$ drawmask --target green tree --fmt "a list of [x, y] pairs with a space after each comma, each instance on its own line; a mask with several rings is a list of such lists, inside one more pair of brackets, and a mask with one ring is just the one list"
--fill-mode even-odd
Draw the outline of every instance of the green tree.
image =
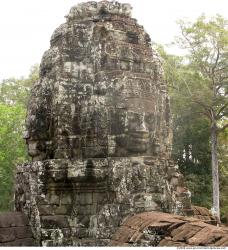
[[17, 78], [11, 78], [3, 80], [0, 84], [0, 103], [2, 103], [12, 105], [21, 105], [25, 107], [26, 107], [28, 100], [29, 95], [32, 84], [38, 79], [38, 74], [39, 68], [38, 64], [31, 67], [31, 68], [29, 76], [25, 78], [15, 79]]
[[215, 17], [209, 20], [203, 15], [193, 23], [189, 23], [182, 21], [179, 22], [182, 36], [177, 39], [177, 42], [180, 47], [187, 50], [189, 54], [186, 58], [188, 63], [188, 73], [185, 78], [186, 87], [185, 85], [186, 94], [190, 99], [197, 106], [200, 111], [200, 113], [208, 119], [210, 126], [211, 148], [212, 177], [213, 189], [213, 209], [218, 218], [220, 218], [219, 189], [218, 153], [218, 134], [226, 129], [228, 125], [226, 122], [222, 127], [220, 127], [221, 121], [227, 120], [228, 108], [227, 92], [228, 90], [228, 25], [228, 21], [218, 15]]
[[173, 157], [178, 164], [182, 173], [184, 174], [188, 188], [189, 188], [192, 194], [192, 203], [196, 205], [203, 206], [210, 208], [211, 204], [212, 189], [211, 186], [211, 170], [210, 166], [211, 162], [210, 151], [210, 125], [208, 120], [200, 114], [200, 109], [189, 97], [189, 95], [186, 96], [186, 82], [189, 78], [193, 82], [195, 76], [188, 66], [184, 57], [167, 54], [163, 47], [160, 45], [156, 45], [156, 48], [163, 59], [163, 64], [165, 75], [165, 80], [169, 88], [169, 92], [171, 103], [171, 108], [173, 124]]
[[[212, 168], [213, 195], [213, 208], [218, 217], [220, 216], [219, 194], [218, 149], [218, 138], [219, 134], [227, 129], [227, 123], [228, 103], [227, 99], [228, 81], [228, 39], [227, 20], [218, 15], [208, 20], [205, 16], [201, 16], [193, 23], [188, 23], [181, 20], [179, 23], [182, 35], [177, 40], [176, 44], [187, 51], [187, 56], [181, 57], [167, 55], [164, 50], [160, 49], [161, 54], [165, 62], [165, 74], [167, 82], [170, 87], [171, 98], [174, 116], [174, 152], [180, 165], [186, 170], [189, 169], [193, 172], [193, 168], [197, 172], [196, 166], [200, 166], [201, 171], [211, 162]], [[208, 151], [211, 155], [211, 160], [208, 157]]]
[[12, 206], [11, 202], [12, 200], [13, 192], [12, 187], [13, 189], [14, 170], [16, 165], [24, 161], [26, 157], [25, 145], [22, 138], [23, 127], [23, 123], [25, 115], [25, 108], [21, 105], [16, 105], [14, 106], [0, 103], [0, 108], [0, 210], [9, 210]]
[[20, 163], [24, 162], [27, 158], [26, 147], [23, 138], [24, 123], [26, 111], [26, 107], [28, 99], [28, 94], [33, 83], [38, 77], [38, 66], [34, 66], [31, 70], [29, 77], [25, 78], [18, 79], [12, 78], [4, 80], [0, 83], [0, 148], [0, 210], [3, 211], [11, 209], [13, 204], [13, 187], [15, 170], [15, 166]]

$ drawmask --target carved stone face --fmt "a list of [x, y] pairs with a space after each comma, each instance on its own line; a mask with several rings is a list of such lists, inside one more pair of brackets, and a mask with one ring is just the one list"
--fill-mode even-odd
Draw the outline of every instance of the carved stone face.
[[145, 119], [146, 117], [150, 117], [150, 114], [140, 113], [129, 112], [127, 113], [128, 117], [128, 122], [127, 141], [127, 148], [129, 151], [141, 153], [142, 152], [146, 152], [149, 147], [150, 139], [149, 126]]
[[[98, 4], [94, 3], [89, 7], [91, 12], [85, 12], [83, 5], [77, 9], [73, 8], [68, 18], [70, 22], [60, 26], [54, 33], [51, 40], [51, 47], [44, 56], [41, 65], [40, 80], [35, 89], [30, 106], [31, 110], [28, 117], [28, 133], [27, 142], [40, 141], [45, 145], [38, 150], [35, 144], [30, 146], [30, 155], [34, 158], [42, 153], [44, 158], [65, 158], [82, 159], [91, 158], [120, 157], [150, 155], [160, 151], [164, 156], [165, 140], [167, 136], [167, 126], [165, 119], [165, 92], [162, 88], [162, 70], [160, 70], [160, 62], [151, 48], [147, 35], [133, 20], [128, 24], [117, 19], [110, 25], [109, 17], [101, 16], [102, 22], [81, 23], [79, 13], [85, 13], [90, 20]], [[117, 7], [113, 6], [111, 12]]]
[[[78, 133], [81, 138], [81, 143], [83, 158], [115, 156], [143, 155], [147, 155], [153, 152], [154, 141], [158, 124], [157, 125], [158, 119], [156, 109], [157, 103], [157, 99], [152, 92], [148, 92], [146, 97], [143, 89], [139, 89], [139, 85], [136, 80], [131, 87], [126, 83], [126, 79], [119, 79], [119, 86], [113, 86], [108, 90], [107, 85], [106, 88], [107, 92], [99, 96], [92, 95], [89, 102], [81, 102], [80, 104], [82, 108], [81, 112], [76, 116], [81, 118], [77, 120], [74, 126], [79, 126]], [[147, 85], [152, 91], [153, 87], [153, 83], [148, 81], [147, 80]]]
[[141, 113], [129, 112], [127, 113], [128, 119], [128, 123], [127, 142], [127, 148], [129, 151], [138, 152], [145, 152], [148, 148], [149, 144], [150, 136], [148, 128], [148, 125], [145, 120], [145, 113]]
[[149, 100], [142, 98], [137, 97], [127, 98], [124, 95], [120, 97], [121, 101], [119, 102], [123, 104], [123, 108], [116, 110], [116, 122], [114, 119], [112, 126], [114, 129], [113, 133], [116, 139], [116, 155], [123, 156], [129, 154], [134, 154], [138, 155], [147, 153], [152, 152], [152, 149], [155, 135], [156, 127], [155, 102], [153, 99]]

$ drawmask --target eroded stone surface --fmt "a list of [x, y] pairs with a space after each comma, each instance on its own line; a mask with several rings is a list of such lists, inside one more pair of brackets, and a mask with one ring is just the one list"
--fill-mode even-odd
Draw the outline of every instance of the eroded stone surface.
[[166, 246], [171, 247], [176, 246], [212, 246], [223, 247], [228, 246], [228, 228], [219, 227], [205, 223], [196, 218], [186, 217], [171, 214], [156, 212], [145, 212], [128, 218], [113, 236], [109, 246], [157, 246], [162, 247]]
[[[120, 225], [124, 218], [131, 214], [138, 213], [145, 211], [164, 211], [174, 213], [182, 213], [183, 207], [176, 192], [169, 183], [166, 169], [171, 163], [165, 160], [161, 166], [159, 160], [146, 157], [134, 158], [136, 157], [127, 157], [125, 158], [107, 158], [103, 159], [97, 158], [91, 159], [87, 161], [74, 161], [62, 159], [39, 161], [18, 166], [17, 177], [16, 209], [20, 211], [24, 211], [29, 216], [31, 224], [34, 225], [35, 235], [43, 240], [43, 245], [50, 244], [58, 244], [62, 245], [64, 243], [47, 243], [48, 237], [43, 235], [55, 236], [47, 232], [57, 229], [61, 232], [63, 240], [67, 238], [65, 245], [85, 244], [81, 239], [88, 238], [108, 240]], [[61, 230], [71, 229], [67, 236]], [[69, 241], [73, 237], [75, 237], [73, 241]], [[88, 163], [91, 165], [88, 170]]]
[[203, 207], [196, 206], [192, 206], [191, 209], [192, 212], [194, 217], [199, 219], [205, 222], [210, 224], [217, 225], [219, 223], [216, 218], [216, 217], [212, 215], [212, 214], [207, 208]]
[[1, 213], [0, 216], [0, 247], [7, 246], [36, 246], [35, 240], [33, 236], [31, 228], [27, 217], [25, 214], [18, 212], [9, 212], [5, 213]]
[[84, 3], [72, 8], [67, 18], [67, 22], [56, 29], [51, 39], [51, 48], [44, 54], [40, 68], [40, 78], [33, 88], [27, 118], [25, 137], [28, 145], [29, 153], [34, 160], [66, 158], [74, 159], [134, 156], [145, 155], [157, 155], [164, 158], [169, 157], [171, 144], [170, 118], [169, 101], [164, 80], [163, 81], [161, 63], [155, 51], [151, 49], [149, 37], [142, 26], [138, 25], [135, 19], [129, 18], [129, 5], [104, 1], [99, 3], [93, 2]]
[[41, 63], [39, 80], [33, 87], [27, 114], [25, 138], [28, 146], [28, 151], [34, 162], [17, 166], [16, 209], [27, 214], [34, 229], [37, 241], [46, 246], [83, 245], [107, 245], [111, 237], [126, 217], [132, 214], [147, 211], [161, 211], [180, 214], [187, 212], [191, 213], [190, 194], [185, 187], [184, 181], [170, 157], [172, 141], [169, 100], [159, 57], [151, 47], [149, 36], [139, 24], [131, 17], [129, 5], [115, 2], [102, 1], [79, 4], [71, 9], [65, 23], [55, 30], [51, 38], [51, 48], [45, 52]]

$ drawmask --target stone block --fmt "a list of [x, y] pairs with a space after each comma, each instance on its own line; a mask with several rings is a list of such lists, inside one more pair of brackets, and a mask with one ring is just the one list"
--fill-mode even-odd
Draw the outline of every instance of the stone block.
[[[94, 239], [88, 238], [84, 238], [86, 239], [82, 239], [79, 244], [79, 246], [84, 246], [91, 247], [95, 245], [95, 243]], [[77, 244], [78, 239], [77, 241], [76, 239], [75, 244]]]
[[54, 215], [54, 209], [56, 205], [38, 205], [38, 208], [40, 216], [45, 215]]
[[[93, 195], [93, 203], [98, 204], [102, 204], [106, 201], [104, 200], [108, 198], [104, 196], [107, 194], [98, 193], [94, 192]], [[110, 193], [109, 197], [111, 195]]]
[[36, 246], [35, 242], [33, 238], [26, 238], [22, 239], [18, 239], [14, 241], [9, 242], [1, 244], [0, 245], [1, 246], [14, 247], [29, 246]]
[[60, 196], [55, 194], [49, 194], [47, 197], [47, 198], [49, 202], [49, 204], [55, 205], [59, 205], [60, 203]]
[[141, 200], [142, 201], [135, 201], [135, 208], [144, 208], [145, 206], [145, 201]]
[[69, 168], [68, 171], [67, 176], [69, 179], [74, 178], [74, 179], [78, 179], [82, 178], [86, 176], [86, 170], [85, 166], [80, 166], [80, 169], [77, 165], [77, 168]]
[[62, 170], [60, 171], [49, 171], [50, 177], [53, 178], [54, 181], [63, 181], [65, 180], [67, 175], [66, 170]]
[[63, 194], [65, 193], [63, 193], [61, 197], [60, 204], [63, 205], [68, 205], [72, 204], [72, 193]]
[[119, 210], [121, 213], [125, 213], [127, 211], [128, 214], [130, 210], [131, 212], [131, 204], [126, 203], [124, 204], [120, 204], [119, 209]]
[[12, 228], [0, 228], [0, 243], [8, 242], [13, 241], [15, 240], [15, 236], [14, 229]]
[[91, 204], [93, 205], [87, 205], [83, 206], [83, 214], [88, 215], [92, 215], [96, 214], [96, 204]]
[[72, 205], [59, 205], [61, 206], [57, 206], [54, 210], [54, 213], [57, 215], [65, 215], [70, 214], [72, 207]]
[[89, 230], [86, 228], [80, 228], [77, 233], [77, 237], [83, 239], [84, 238], [88, 238], [89, 236]]
[[9, 213], [4, 213], [0, 215], [0, 228], [7, 227], [24, 226], [29, 225], [29, 222], [27, 216], [25, 214], [18, 212], [7, 212]]
[[41, 216], [41, 223], [42, 227], [47, 229], [62, 228], [68, 228], [69, 226], [68, 220], [67, 220], [66, 216], [62, 215], [56, 215], [52, 216]]
[[24, 226], [26, 227], [15, 227], [14, 230], [16, 238], [20, 239], [25, 238], [31, 238], [33, 237], [31, 229], [29, 226]]
[[36, 200], [37, 204], [42, 205], [48, 205], [49, 201], [45, 195], [43, 193], [42, 195], [38, 195], [36, 196]]
[[80, 196], [80, 204], [83, 205], [92, 204], [93, 202], [92, 193], [81, 193]]

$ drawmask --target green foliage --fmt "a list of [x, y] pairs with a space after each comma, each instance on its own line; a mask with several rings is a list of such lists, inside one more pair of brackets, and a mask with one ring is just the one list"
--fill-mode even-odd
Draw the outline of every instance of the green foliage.
[[190, 97], [193, 102], [201, 109], [201, 113], [205, 115], [209, 120], [215, 119], [216, 122], [228, 114], [228, 102], [227, 98], [228, 88], [228, 41], [228, 21], [218, 15], [208, 20], [203, 14], [193, 23], [179, 21], [182, 36], [177, 38], [177, 44], [188, 52], [188, 54], [185, 58], [186, 65], [185, 70], [184, 83], [186, 86], [185, 91], [185, 95]]
[[[192, 204], [208, 208], [210, 209], [211, 208], [212, 198], [212, 192], [211, 175], [203, 174], [195, 173], [197, 174], [191, 173], [187, 174], [186, 175], [186, 183], [188, 187], [191, 192], [192, 197], [191, 202], [192, 200]], [[193, 169], [196, 168], [197, 168], [197, 164], [196, 167], [194, 164]], [[188, 167], [191, 168], [191, 166]], [[191, 171], [194, 172], [193, 170]]]
[[197, 205], [204, 206], [211, 208], [212, 197], [211, 150], [210, 130], [212, 122], [216, 122], [217, 130], [220, 134], [218, 151], [219, 150], [220, 179], [221, 183], [221, 210], [223, 219], [228, 213], [228, 192], [227, 165], [227, 149], [223, 145], [227, 143], [226, 130], [227, 118], [228, 62], [228, 38], [227, 21], [220, 16], [215, 17], [207, 20], [205, 16], [201, 16], [193, 23], [189, 23], [182, 21], [179, 22], [182, 34], [177, 40], [177, 44], [188, 52], [186, 56], [180, 57], [167, 54], [162, 46], [157, 47], [164, 61], [165, 78], [169, 88], [173, 118], [174, 143], [173, 148], [173, 155], [180, 167], [186, 178], [186, 181], [192, 193], [192, 202]]
[[[207, 119], [209, 123], [210, 135], [211, 153], [212, 159], [211, 164], [212, 168], [213, 198], [213, 207], [219, 218], [220, 216], [219, 202], [223, 194], [219, 196], [219, 181], [218, 150], [217, 143], [219, 133], [224, 133], [224, 129], [228, 126], [227, 120], [228, 110], [228, 100], [227, 96], [228, 84], [228, 21], [218, 15], [210, 19], [208, 19], [202, 15], [193, 23], [189, 23], [181, 21], [179, 22], [182, 35], [177, 41], [180, 46], [188, 51], [188, 55], [185, 59], [186, 63], [185, 68], [185, 74], [183, 82], [186, 86], [183, 96], [189, 96], [191, 105], [199, 114], [203, 115], [203, 119]], [[192, 156], [194, 153], [192, 149]], [[222, 173], [220, 170], [220, 176]]]
[[192, 193], [192, 202], [193, 204], [206, 207], [211, 208], [212, 195], [211, 168], [210, 136], [210, 128], [209, 121], [205, 117], [200, 115], [199, 108], [191, 102], [184, 99], [183, 94], [180, 90], [172, 89], [171, 93], [171, 97], [173, 117], [173, 131], [174, 135], [173, 140], [173, 157], [178, 163], [180, 169], [186, 178], [186, 182]]
[[12, 209], [13, 203], [13, 188], [14, 180], [15, 166], [23, 162], [27, 159], [25, 144], [23, 138], [24, 123], [26, 111], [26, 107], [28, 98], [28, 94], [33, 83], [38, 77], [38, 67], [34, 66], [31, 70], [31, 72], [28, 78], [17, 79], [13, 78], [4, 80], [0, 84], [0, 94], [1, 92], [0, 101], [0, 211], [6, 211]]
[[12, 105], [21, 105], [24, 107], [26, 107], [31, 86], [38, 78], [38, 72], [39, 68], [38, 65], [34, 65], [31, 69], [30, 73], [28, 77], [29, 78], [23, 78], [19, 79], [13, 78], [3, 80], [0, 84], [0, 103], [2, 103]]
[[24, 161], [26, 155], [25, 150], [25, 146], [24, 142], [22, 138], [23, 127], [23, 123], [25, 115], [25, 108], [21, 105], [17, 105], [13, 106], [5, 104], [0, 104], [0, 202], [0, 210], [8, 210], [11, 205], [10, 205], [12, 198], [12, 194], [13, 180], [15, 165]]

